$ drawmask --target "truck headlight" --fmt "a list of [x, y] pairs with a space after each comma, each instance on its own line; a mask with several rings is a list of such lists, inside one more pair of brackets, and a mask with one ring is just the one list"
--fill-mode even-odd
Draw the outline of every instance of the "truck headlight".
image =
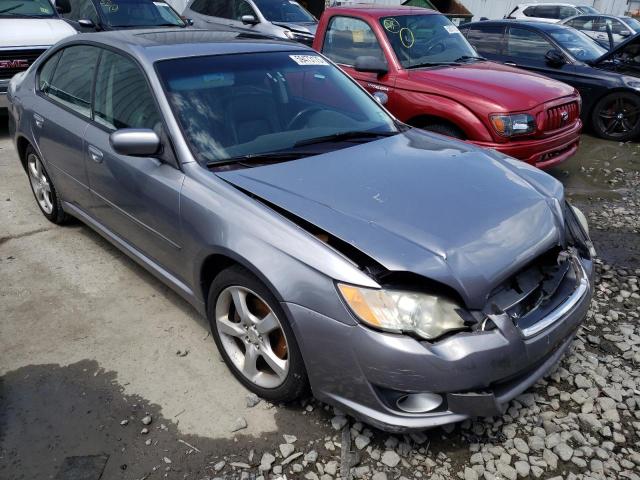
[[508, 137], [532, 133], [536, 130], [536, 122], [534, 117], [529, 114], [509, 114], [491, 115], [490, 118], [492, 124], [497, 133], [502, 136]]
[[444, 297], [414, 292], [396, 290], [372, 289], [342, 284], [338, 284], [339, 291], [347, 304], [356, 316], [367, 325], [386, 331], [412, 333], [431, 341], [447, 332], [465, 328], [464, 319], [456, 312], [460, 307], [455, 303]]

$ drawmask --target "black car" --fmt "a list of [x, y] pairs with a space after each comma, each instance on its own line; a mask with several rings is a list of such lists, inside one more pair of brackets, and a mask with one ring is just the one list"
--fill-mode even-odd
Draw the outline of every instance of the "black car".
[[190, 24], [189, 20], [184, 20], [169, 4], [162, 0], [55, 0], [56, 8], [63, 18], [79, 32], [86, 32], [108, 30], [116, 30], [128, 28], [142, 28], [146, 27], [153, 28], [165, 26], [170, 27], [185, 27]]
[[640, 35], [633, 36], [608, 52], [585, 34], [568, 26], [535, 22], [502, 20], [477, 22], [461, 26], [460, 30], [481, 55], [491, 60], [529, 70], [569, 84], [578, 89], [583, 99], [582, 117], [585, 124], [598, 136], [611, 140], [626, 141], [640, 136], [640, 64]]

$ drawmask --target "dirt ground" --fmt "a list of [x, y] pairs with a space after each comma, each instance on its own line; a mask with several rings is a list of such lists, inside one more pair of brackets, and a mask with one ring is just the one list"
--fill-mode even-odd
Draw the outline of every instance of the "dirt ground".
[[[187, 304], [100, 237], [81, 223], [59, 228], [47, 222], [39, 212], [4, 125], [0, 129], [0, 369], [0, 479], [170, 479], [249, 478], [264, 452], [276, 452], [284, 434], [297, 436], [296, 449], [305, 452], [304, 468], [316, 462], [309, 452], [316, 451], [320, 457], [339, 454], [340, 447], [330, 423], [334, 411], [312, 400], [288, 407], [260, 403], [248, 407], [246, 391], [233, 378], [219, 358], [205, 322]], [[607, 142], [585, 136], [579, 155], [550, 172], [565, 184], [568, 197], [590, 215], [593, 237], [600, 259], [612, 266], [631, 270], [640, 268], [640, 234], [633, 228], [611, 222], [593, 223], [605, 212], [624, 207], [630, 187], [620, 176], [640, 173], [640, 146]], [[443, 453], [462, 469], [468, 457], [469, 437], [439, 429], [428, 433], [430, 451]], [[384, 448], [387, 436], [374, 431], [373, 444]], [[233, 432], [238, 419], [246, 421], [246, 428]], [[149, 426], [141, 422], [146, 415], [152, 417]]]

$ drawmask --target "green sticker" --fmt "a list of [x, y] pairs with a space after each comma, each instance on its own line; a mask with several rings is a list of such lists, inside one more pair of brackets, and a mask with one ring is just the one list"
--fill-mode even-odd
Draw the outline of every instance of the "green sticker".
[[398, 33], [400, 30], [400, 23], [394, 18], [385, 18], [383, 21], [383, 27], [388, 31], [392, 33]]

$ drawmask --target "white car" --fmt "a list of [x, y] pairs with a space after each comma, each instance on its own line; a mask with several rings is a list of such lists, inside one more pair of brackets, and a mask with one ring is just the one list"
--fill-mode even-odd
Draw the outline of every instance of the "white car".
[[602, 46], [607, 49], [611, 48], [607, 26], [610, 26], [614, 46], [619, 44], [627, 38], [640, 32], [640, 21], [634, 18], [625, 16], [620, 17], [599, 14], [601, 15], [583, 15], [571, 17], [561, 22], [564, 24], [580, 30], [592, 38]]
[[60, 17], [52, 3], [48, 0], [0, 0], [0, 111], [8, 107], [6, 97], [9, 81], [14, 75], [26, 70], [48, 47], [65, 37], [76, 34], [75, 30]]
[[577, 6], [573, 4], [563, 3], [524, 3], [516, 6], [505, 18], [517, 20], [538, 21], [552, 23], [556, 23], [564, 19], [578, 15], [587, 14], [599, 15], [598, 11], [592, 7], [588, 6]]

